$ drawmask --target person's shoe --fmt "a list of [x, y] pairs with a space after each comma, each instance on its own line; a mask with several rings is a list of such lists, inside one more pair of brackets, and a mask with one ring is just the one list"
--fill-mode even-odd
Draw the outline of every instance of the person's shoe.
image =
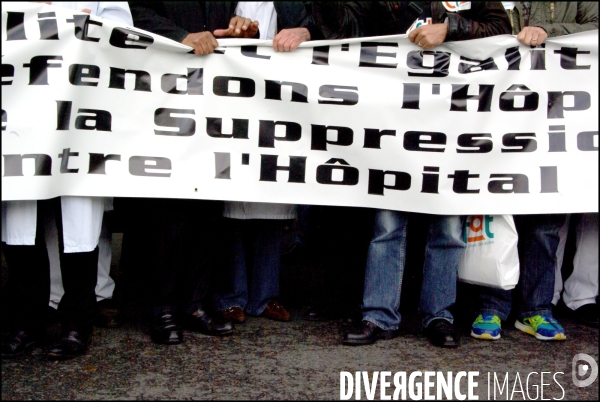
[[107, 299], [97, 303], [96, 313], [94, 319], [94, 324], [99, 327], [106, 328], [120, 328], [123, 324], [119, 309], [113, 305], [111, 306], [109, 302], [110, 299]]
[[438, 318], [433, 320], [424, 330], [425, 334], [434, 345], [436, 346], [448, 348], [455, 348], [459, 346], [459, 340], [453, 324], [445, 319]]
[[66, 360], [75, 358], [82, 355], [86, 352], [91, 340], [91, 336], [83, 336], [80, 332], [74, 331], [68, 331], [58, 342], [51, 346], [46, 356], [50, 360]]
[[218, 336], [225, 336], [233, 334], [233, 326], [231, 322], [227, 322], [221, 323], [214, 320], [203, 310], [199, 308], [198, 310], [191, 315], [186, 316], [185, 324], [187, 329], [205, 334], [205, 335]]
[[397, 330], [384, 330], [369, 321], [362, 321], [360, 328], [353, 328], [346, 332], [342, 339], [342, 343], [346, 345], [366, 345], [371, 344], [381, 339], [385, 339], [386, 340], [394, 338], [398, 332]]
[[155, 343], [171, 345], [183, 343], [183, 332], [175, 320], [171, 313], [164, 313], [154, 319], [151, 330], [151, 338]]
[[266, 307], [261, 316], [272, 320], [285, 322], [290, 321], [291, 317], [289, 312], [275, 300], [271, 300]]
[[30, 350], [35, 346], [36, 340], [29, 332], [18, 330], [19, 331], [10, 332], [2, 342], [2, 358], [11, 358], [19, 356]]
[[576, 321], [581, 324], [591, 327], [595, 328], [599, 328], [599, 312], [598, 305], [594, 303], [589, 303], [591, 304], [586, 304], [572, 311]]
[[536, 315], [531, 317], [526, 318], [521, 321], [517, 319], [515, 322], [515, 327], [520, 330], [535, 337], [540, 340], [566, 340], [566, 336], [563, 327], [551, 316]]
[[241, 324], [246, 321], [246, 317], [242, 309], [242, 308], [236, 306], [220, 311], [220, 315], [223, 321], [228, 322], [232, 322], [236, 324]]
[[309, 309], [303, 314], [302, 319], [308, 321], [329, 321], [334, 319], [333, 314], [327, 308], [321, 307], [309, 307]]
[[491, 340], [497, 340], [501, 338], [501, 322], [500, 318], [496, 315], [486, 314], [480, 314], [476, 319], [472, 325], [471, 332], [471, 336], [478, 339]]

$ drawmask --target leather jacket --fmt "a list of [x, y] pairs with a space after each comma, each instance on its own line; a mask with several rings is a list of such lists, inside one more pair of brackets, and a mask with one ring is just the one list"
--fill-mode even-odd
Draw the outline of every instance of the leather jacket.
[[312, 2], [312, 12], [316, 23], [321, 29], [325, 39], [337, 39], [400, 34], [405, 33], [412, 23], [419, 17], [426, 2], [412, 2], [408, 4], [402, 4], [408, 2], [389, 1], [391, 2]]
[[[324, 37], [328, 39], [337, 39], [355, 37], [405, 34], [409, 27], [420, 15], [427, 2], [399, 2], [314, 2], [311, 7], [317, 26], [321, 27]], [[430, 2], [433, 23], [448, 22], [448, 33], [445, 41], [452, 41], [481, 38], [489, 36], [511, 33], [510, 22], [501, 2], [471, 2], [470, 10], [463, 10], [456, 12], [448, 12], [441, 2]]]
[[433, 23], [443, 23], [447, 17], [448, 27], [448, 32], [445, 41], [455, 41], [475, 39], [511, 33], [511, 29], [510, 20], [506, 17], [506, 12], [501, 2], [476, 2], [471, 2], [471, 6], [470, 10], [451, 12], [447, 11], [441, 2], [431, 2], [432, 14]]

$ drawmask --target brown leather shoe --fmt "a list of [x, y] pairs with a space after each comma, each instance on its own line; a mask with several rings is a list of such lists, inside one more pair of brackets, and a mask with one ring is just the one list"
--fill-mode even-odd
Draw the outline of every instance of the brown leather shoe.
[[242, 309], [238, 306], [234, 306], [224, 310], [220, 311], [221, 318], [225, 321], [230, 321], [237, 324], [241, 324], [246, 321], [246, 317]]
[[261, 315], [262, 316], [272, 320], [279, 321], [284, 321], [282, 322], [290, 321], [291, 317], [288, 311], [275, 300], [271, 300]]
[[117, 328], [122, 327], [123, 323], [121, 319], [119, 309], [115, 308], [110, 308], [100, 305], [101, 302], [99, 302], [94, 318], [94, 325], [104, 328]]

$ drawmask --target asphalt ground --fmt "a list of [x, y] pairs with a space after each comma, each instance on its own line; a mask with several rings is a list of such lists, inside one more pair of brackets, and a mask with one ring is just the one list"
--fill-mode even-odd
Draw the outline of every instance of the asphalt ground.
[[[172, 346], [157, 345], [150, 340], [147, 315], [140, 289], [131, 288], [121, 304], [124, 326], [114, 329], [96, 328], [91, 348], [84, 356], [67, 362], [51, 362], [44, 359], [44, 345], [21, 357], [2, 361], [2, 400], [110, 400], [159, 399], [188, 400], [192, 399], [291, 400], [340, 399], [341, 372], [350, 372], [354, 379], [357, 372], [364, 372], [369, 385], [374, 379], [378, 385], [374, 399], [382, 399], [379, 372], [391, 372], [387, 379], [391, 384], [384, 395], [392, 396], [397, 389], [398, 396], [413, 399], [424, 395], [423, 380], [426, 372], [439, 372], [454, 379], [460, 371], [466, 374], [458, 383], [458, 395], [453, 388], [452, 400], [468, 396], [468, 372], [476, 384], [471, 393], [481, 399], [598, 400], [598, 379], [586, 387], [575, 386], [572, 375], [574, 355], [585, 353], [598, 362], [598, 330], [580, 325], [567, 315], [556, 314], [566, 331], [567, 340], [563, 342], [542, 342], [514, 328], [510, 322], [505, 323], [501, 341], [474, 340], [469, 334], [475, 307], [471, 287], [460, 283], [455, 315], [461, 335], [461, 346], [456, 349], [442, 349], [431, 345], [422, 333], [418, 312], [419, 270], [408, 265], [404, 280], [401, 310], [403, 319], [398, 337], [366, 346], [345, 346], [340, 343], [345, 326], [340, 320], [321, 322], [303, 321], [301, 317], [313, 300], [323, 293], [323, 261], [307, 256], [284, 263], [281, 275], [282, 302], [292, 313], [292, 322], [282, 323], [250, 316], [245, 324], [235, 326], [235, 335], [219, 338], [185, 331], [184, 344]], [[60, 326], [55, 322], [49, 327], [48, 344], [58, 335]], [[412, 387], [407, 383], [405, 396], [400, 392], [404, 372], [408, 383], [412, 372], [415, 382]], [[114, 237], [114, 260], [118, 265], [120, 239], [117, 233]], [[364, 378], [361, 382], [360, 399], [366, 399]], [[588, 373], [576, 379], [587, 379], [594, 366], [588, 363]], [[575, 371], [581, 371], [586, 362], [579, 361]], [[438, 384], [427, 391], [435, 397]], [[356, 389], [349, 399], [358, 399]], [[393, 383], [394, 374], [398, 380], [398, 389]], [[6, 271], [3, 261], [3, 285]]]

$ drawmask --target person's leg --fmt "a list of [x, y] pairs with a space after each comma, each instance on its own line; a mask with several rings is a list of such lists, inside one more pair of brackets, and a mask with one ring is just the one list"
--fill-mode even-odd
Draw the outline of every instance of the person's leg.
[[98, 273], [95, 291], [97, 303], [94, 321], [96, 326], [107, 328], [116, 328], [122, 325], [119, 308], [117, 300], [113, 297], [116, 285], [114, 280], [110, 274], [111, 270], [112, 250], [112, 233], [109, 226], [109, 220], [105, 212], [98, 245], [99, 254], [98, 261]]
[[[279, 300], [280, 293], [279, 289], [280, 281], [281, 251], [281, 244], [285, 220], [273, 219], [274, 220], [261, 219], [255, 219], [247, 222], [251, 224], [245, 234], [248, 237], [252, 237], [251, 245], [252, 249], [252, 263], [248, 305], [246, 309], [250, 315], [260, 315], [264, 313], [271, 302]], [[267, 317], [282, 321], [286, 321], [290, 319], [289, 314], [285, 309], [281, 308], [281, 315], [274, 312], [272, 317], [269, 310]]]
[[[179, 272], [180, 261], [183, 249], [183, 236], [185, 213], [180, 199], [146, 198], [133, 198], [127, 200], [123, 203], [129, 222], [124, 238], [127, 244], [123, 250], [123, 255], [129, 262], [127, 267], [130, 274], [135, 275], [133, 280], [144, 283], [151, 314], [150, 337], [154, 342], [168, 345], [181, 343], [183, 339], [183, 333], [178, 315], [177, 305], [179, 296], [177, 287]], [[131, 252], [133, 244], [135, 252]]]
[[[34, 229], [37, 234], [32, 245], [3, 244], [3, 249], [8, 269], [8, 280], [6, 286], [6, 293], [2, 295], [6, 306], [10, 304], [10, 308], [5, 310], [5, 316], [8, 332], [2, 343], [2, 358], [18, 356], [31, 348], [43, 335], [46, 325], [46, 311], [48, 303], [50, 286], [49, 264], [43, 237], [43, 207], [35, 205], [26, 205], [37, 202], [24, 202], [23, 208], [33, 214]], [[3, 240], [12, 243], [18, 242], [14, 235], [21, 233], [18, 238], [22, 240], [22, 232], [17, 228], [8, 226], [7, 228], [13, 236], [4, 237]], [[10, 203], [22, 203], [22, 201], [11, 201]], [[18, 205], [12, 205], [15, 209], [20, 209]], [[3, 225], [7, 224], [5, 214]], [[21, 209], [25, 216], [29, 214]], [[3, 211], [5, 206], [3, 201]]]
[[61, 272], [63, 280], [63, 285], [65, 292], [59, 304], [59, 311], [61, 319], [62, 332], [65, 334], [72, 331], [77, 332], [81, 335], [83, 341], [87, 343], [92, 333], [93, 319], [96, 300], [94, 290], [96, 286], [97, 275], [98, 249], [89, 252], [69, 253], [62, 253], [61, 258]]
[[95, 289], [97, 280], [98, 258], [98, 242], [104, 209], [103, 199], [95, 197], [62, 197], [56, 201], [55, 215], [59, 234], [60, 262], [64, 293], [59, 305], [62, 335], [61, 340], [51, 348], [48, 354], [48, 358], [57, 360], [74, 358], [84, 353], [90, 343], [93, 327], [93, 320], [96, 300]]
[[216, 263], [216, 259], [221, 257], [221, 248], [219, 243], [223, 241], [222, 220], [222, 201], [194, 200], [189, 200], [178, 200], [179, 209], [184, 227], [182, 235], [182, 254], [177, 267], [176, 286], [178, 296], [176, 304], [183, 317], [184, 328], [207, 335], [224, 336], [233, 333], [233, 327], [231, 322], [218, 322], [213, 319], [214, 314], [205, 303], [208, 299], [210, 276]]
[[576, 320], [582, 324], [594, 327], [598, 327], [599, 323], [599, 310], [596, 301], [598, 294], [598, 213], [586, 213], [581, 215], [581, 219], [576, 228], [576, 251], [573, 263], [574, 267], [573, 271], [565, 283], [563, 295], [563, 299], [568, 308], [574, 311]]
[[370, 344], [380, 339], [391, 339], [396, 335], [401, 319], [399, 311], [402, 281], [406, 256], [406, 241], [408, 216], [403, 212], [387, 210], [376, 210], [374, 221], [374, 232], [368, 250], [365, 272], [363, 295], [363, 301], [361, 306], [362, 318], [362, 323], [360, 327], [349, 330], [342, 339], [342, 343], [349, 345], [355, 345]]
[[[45, 217], [45, 237], [47, 250], [50, 262], [50, 273], [51, 281], [50, 300], [49, 305], [54, 308], [57, 309], [64, 292], [60, 264], [60, 258], [58, 238], [58, 232], [54, 215], [54, 211], [50, 211]], [[98, 274], [95, 292], [97, 302], [111, 299], [115, 288], [115, 283], [110, 274], [110, 267], [112, 255], [111, 242], [112, 233], [111, 235], [108, 225], [108, 220], [103, 218], [98, 245], [99, 252], [98, 261]], [[114, 324], [107, 326], [115, 326]]]
[[478, 339], [491, 340], [497, 340], [501, 338], [501, 321], [506, 321], [511, 311], [512, 299], [512, 290], [506, 290], [489, 287], [480, 286], [478, 289], [479, 303], [479, 313], [472, 325], [471, 336]]
[[237, 307], [245, 311], [248, 304], [249, 297], [247, 267], [247, 259], [244, 241], [245, 225], [249, 223], [243, 220], [227, 218], [224, 218], [225, 239], [224, 256], [225, 261], [224, 264], [225, 273], [220, 284], [219, 299], [217, 308], [222, 311]]
[[519, 257], [521, 269], [520, 283], [521, 305], [519, 318], [524, 318], [536, 315], [552, 315], [552, 300], [554, 292], [554, 288], [556, 261], [556, 252], [559, 241], [559, 232], [565, 220], [565, 214], [544, 214], [540, 215], [515, 215], [515, 222], [519, 236]]
[[555, 307], [558, 304], [563, 288], [562, 267], [564, 258], [566, 242], [569, 229], [570, 220], [571, 214], [567, 214], [566, 217], [565, 222], [562, 226], [559, 232], [559, 243], [557, 248], [556, 257], [555, 283], [554, 287], [554, 291], [552, 303]]
[[598, 213], [586, 213], [581, 215], [581, 220], [578, 224], [576, 230], [576, 243], [577, 247], [574, 260], [574, 270], [565, 283], [565, 290], [563, 296], [565, 303], [570, 309], [575, 310], [584, 305], [589, 304], [595, 304], [598, 293]]
[[449, 309], [456, 301], [456, 293], [459, 261], [466, 246], [462, 237], [463, 217], [459, 216], [448, 216], [430, 215], [431, 219], [425, 253], [425, 258], [423, 272], [423, 279], [419, 309], [423, 317], [422, 323], [425, 328], [425, 332], [434, 345], [445, 347], [458, 347], [458, 336], [453, 324], [454, 319]]
[[496, 315], [503, 321], [507, 320], [511, 310], [512, 304], [512, 290], [506, 290], [488, 287], [481, 287], [479, 294], [480, 304], [480, 314], [485, 315]]
[[95, 291], [97, 300], [98, 302], [109, 299], [112, 299], [115, 287], [115, 282], [110, 275], [112, 252], [112, 234], [109, 227], [108, 219], [103, 219], [98, 246], [99, 251], [98, 264], [98, 272], [97, 283]]
[[59, 238], [54, 208], [46, 208], [46, 211], [43, 215], [42, 219], [44, 219], [44, 232], [46, 247], [50, 265], [50, 295], [49, 306], [57, 310], [64, 291], [60, 266]]
[[338, 308], [342, 315], [344, 324], [355, 324], [362, 320], [361, 306], [363, 302], [366, 268], [370, 245], [374, 235], [375, 225], [375, 215], [377, 210], [369, 208], [345, 207], [346, 211], [338, 228], [339, 241], [336, 247], [338, 251], [337, 270], [331, 270], [331, 274], [336, 273], [335, 277], [329, 276], [329, 282], [336, 291], [332, 293], [338, 301]]
[[224, 251], [224, 244], [229, 237], [224, 229], [225, 220], [222, 216], [223, 210], [223, 202], [211, 200], [186, 200], [185, 216], [184, 253], [181, 260], [182, 266], [181, 275], [179, 279], [182, 311], [189, 315], [201, 310], [206, 311], [213, 309], [211, 301], [212, 293], [212, 276], [217, 271], [222, 270], [223, 260], [229, 256]]
[[[501, 338], [501, 322], [507, 320], [511, 311], [512, 303], [512, 290], [506, 290], [498, 288], [483, 286], [476, 287], [479, 298], [479, 305], [478, 314], [471, 327], [471, 336], [478, 339], [489, 340], [497, 340]], [[518, 251], [515, 249], [511, 249], [513, 253]], [[507, 216], [498, 216], [497, 218], [502, 218]], [[493, 241], [502, 241], [502, 239], [497, 239]], [[518, 247], [515, 243], [512, 247]], [[517, 259], [517, 269], [519, 268]], [[507, 217], [513, 220], [511, 216]]]
[[521, 272], [519, 281], [520, 297], [520, 308], [515, 326], [525, 332], [535, 336], [542, 340], [565, 340], [564, 329], [552, 318], [552, 300], [554, 293], [556, 261], [556, 253], [559, 241], [559, 232], [566, 218], [565, 214], [538, 214], [536, 215], [515, 215], [515, 222], [519, 237], [518, 247]]
[[350, 324], [361, 321], [360, 307], [363, 295], [365, 266], [369, 244], [373, 236], [373, 226], [375, 210], [370, 208], [331, 206], [322, 206], [318, 208], [321, 213], [319, 221], [319, 239], [314, 242], [320, 245], [319, 260], [324, 268], [323, 277], [323, 291], [312, 307], [304, 315], [303, 319], [319, 321], [342, 318], [344, 324]]
[[162, 344], [177, 344], [183, 342], [183, 332], [179, 324], [177, 307], [178, 295], [177, 283], [178, 281], [180, 261], [183, 250], [183, 234], [184, 226], [180, 201], [176, 199], [138, 199], [136, 202], [138, 209], [144, 211], [144, 215], [148, 216], [147, 221], [140, 221], [148, 235], [147, 251], [150, 255], [147, 270], [151, 278], [149, 291], [152, 308], [151, 338], [154, 342]]
[[374, 234], [369, 246], [365, 274], [365, 280], [361, 310], [363, 315], [363, 320], [370, 321], [385, 330], [397, 330], [401, 320], [399, 310], [401, 290], [406, 254], [407, 215], [398, 211], [378, 210], [375, 215]]
[[423, 280], [420, 303], [420, 310], [423, 316], [423, 326], [427, 327], [432, 320], [442, 318], [452, 323], [454, 319], [448, 308], [456, 302], [456, 290], [459, 261], [465, 248], [465, 243], [462, 237], [463, 216], [446, 216], [432, 215], [430, 225], [426, 247], [423, 274]]

